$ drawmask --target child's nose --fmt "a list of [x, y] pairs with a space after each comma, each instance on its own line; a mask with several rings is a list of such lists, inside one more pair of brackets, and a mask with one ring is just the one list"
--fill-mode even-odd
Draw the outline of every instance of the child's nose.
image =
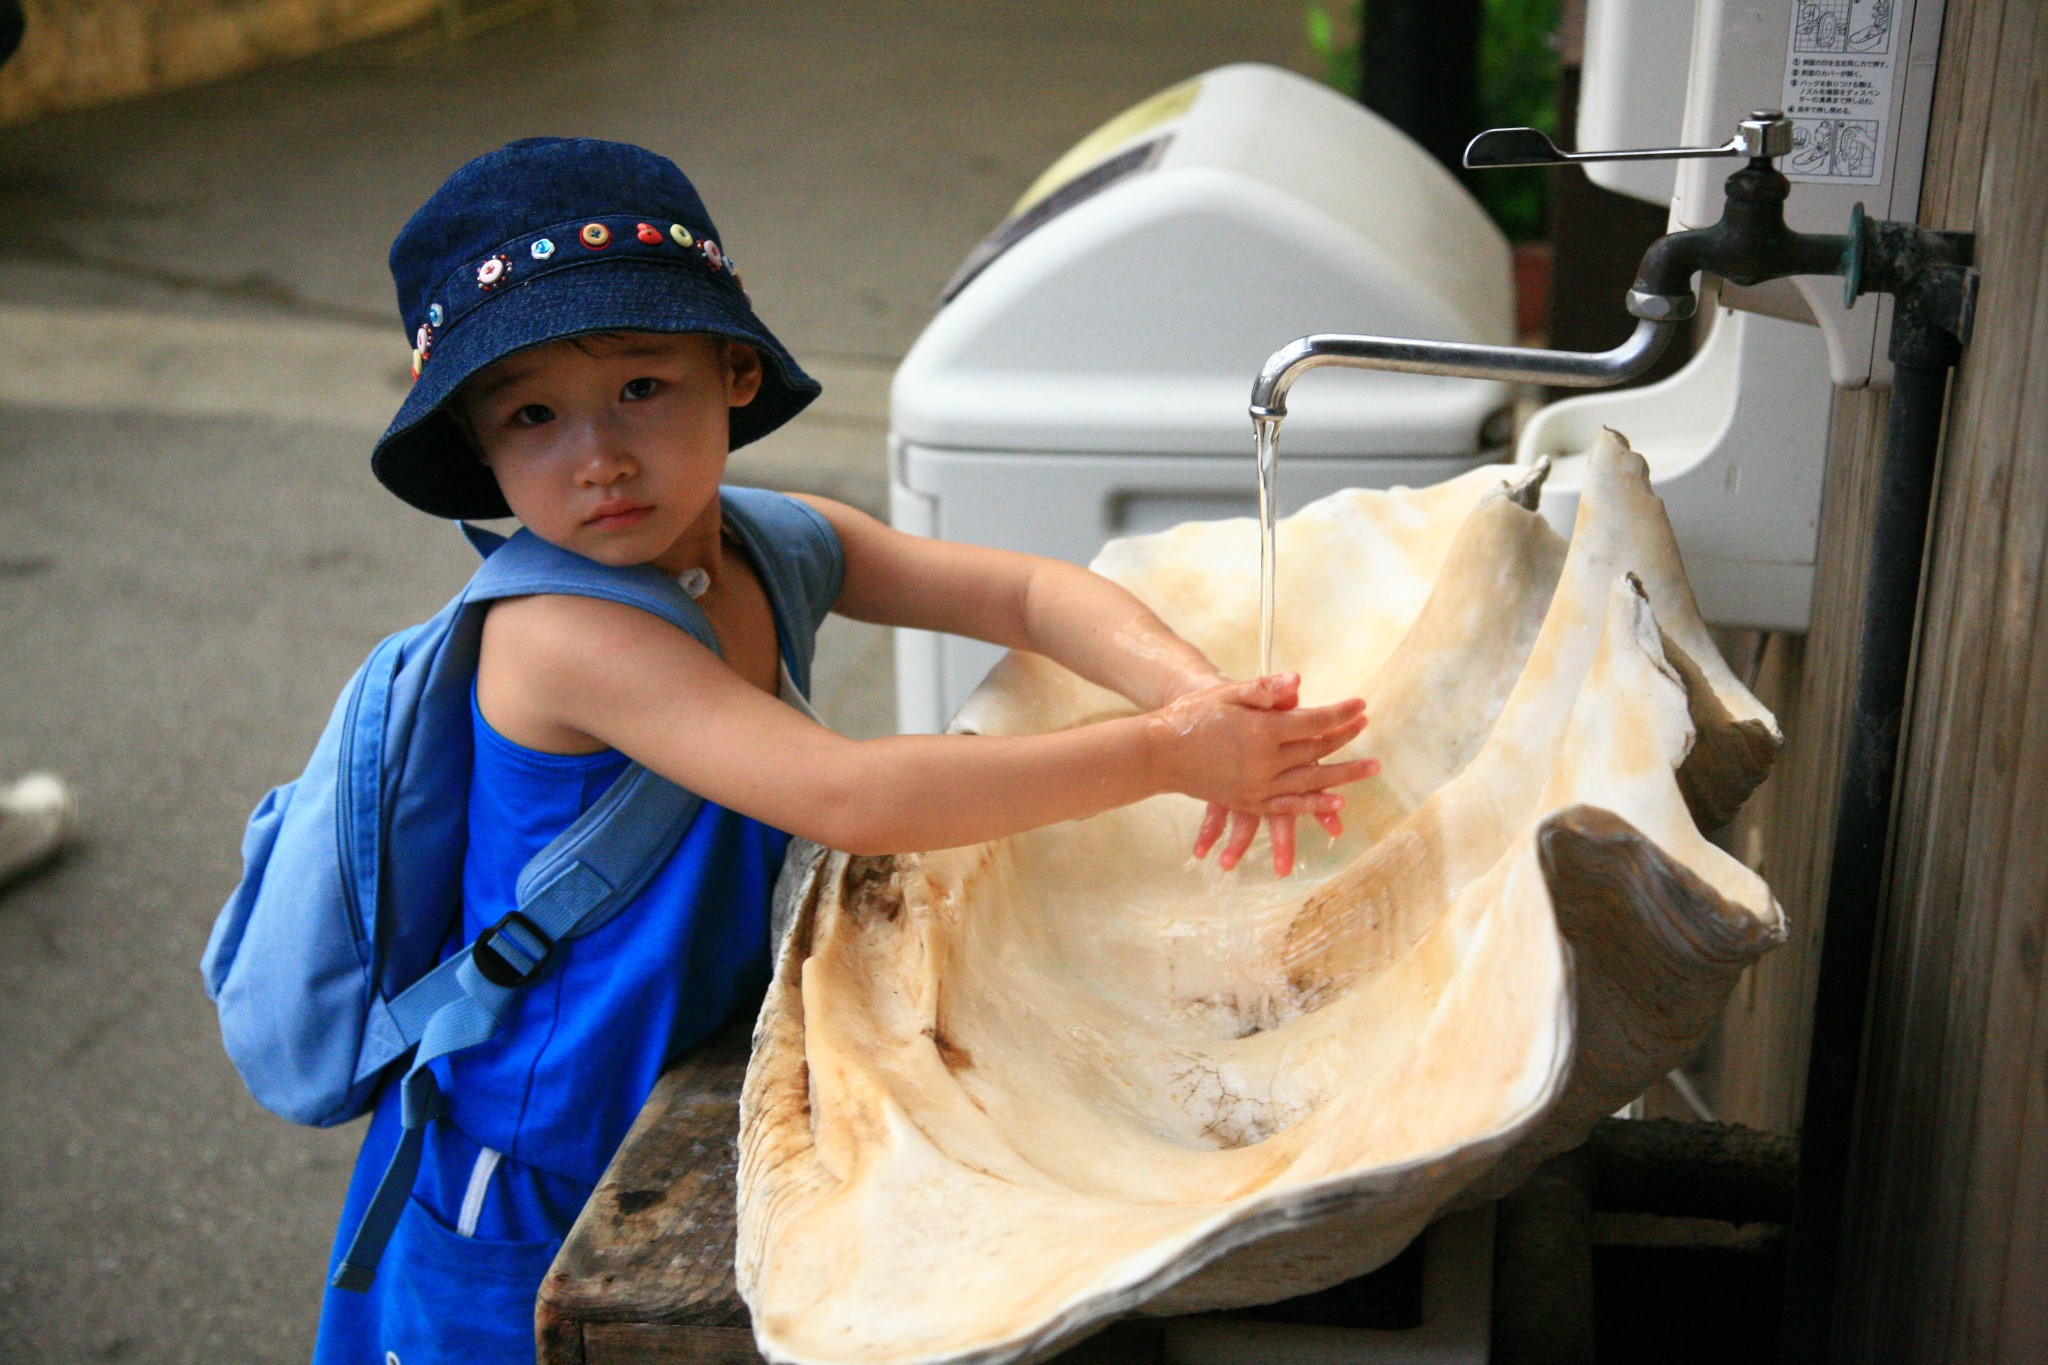
[[616, 430], [602, 422], [589, 424], [582, 434], [578, 473], [583, 483], [602, 485], [618, 482], [633, 475], [638, 470], [629, 447]]

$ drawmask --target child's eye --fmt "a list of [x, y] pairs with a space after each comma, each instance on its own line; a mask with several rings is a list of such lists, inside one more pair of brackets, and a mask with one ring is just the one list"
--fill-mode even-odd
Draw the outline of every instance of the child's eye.
[[525, 426], [537, 426], [551, 421], [554, 415], [551, 409], [542, 404], [527, 404], [516, 410], [512, 419], [515, 424]]
[[659, 385], [659, 381], [652, 377], [641, 377], [627, 382], [622, 389], [621, 398], [627, 401], [634, 401], [652, 397]]

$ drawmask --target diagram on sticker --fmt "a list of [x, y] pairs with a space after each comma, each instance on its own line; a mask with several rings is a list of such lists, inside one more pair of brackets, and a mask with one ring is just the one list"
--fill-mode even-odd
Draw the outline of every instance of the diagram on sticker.
[[1845, 119], [1794, 119], [1793, 151], [1787, 165], [1787, 172], [1806, 176], [1850, 179], [1870, 178], [1876, 176], [1879, 127], [1877, 120]]
[[1795, 9], [1793, 32], [1793, 51], [1801, 53], [1885, 53], [1890, 51], [1895, 14], [1895, 0], [1800, 0]]

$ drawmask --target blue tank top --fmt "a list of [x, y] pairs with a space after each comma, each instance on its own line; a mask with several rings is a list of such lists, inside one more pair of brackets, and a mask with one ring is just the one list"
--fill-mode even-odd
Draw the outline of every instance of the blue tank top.
[[[477, 1142], [517, 1160], [594, 1186], [661, 1074], [674, 1059], [709, 1036], [740, 1003], [763, 989], [770, 975], [768, 901], [789, 835], [706, 800], [675, 853], [639, 896], [605, 926], [562, 944], [544, 977], [519, 995], [490, 1040], [435, 1062], [455, 1126]], [[527, 862], [606, 791], [628, 762], [624, 754], [554, 755], [515, 744], [489, 727], [471, 691], [475, 762], [470, 785], [462, 941], [469, 942], [515, 907], [514, 883]]]

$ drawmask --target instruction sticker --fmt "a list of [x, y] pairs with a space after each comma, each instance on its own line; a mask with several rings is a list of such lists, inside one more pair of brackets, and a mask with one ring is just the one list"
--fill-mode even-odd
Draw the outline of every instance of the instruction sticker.
[[1784, 109], [1794, 127], [1793, 150], [1780, 167], [1791, 181], [1871, 183], [1881, 179], [1900, 36], [1908, 6], [1904, 0], [1794, 0], [1784, 83]]

